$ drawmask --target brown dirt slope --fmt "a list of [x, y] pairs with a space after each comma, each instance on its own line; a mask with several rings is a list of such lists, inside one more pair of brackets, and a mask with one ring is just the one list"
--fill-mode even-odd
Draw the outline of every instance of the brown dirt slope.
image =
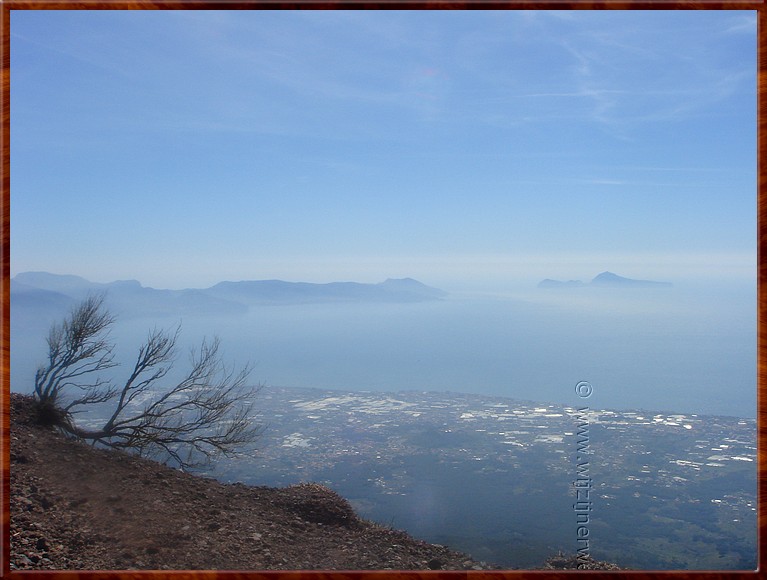
[[225, 484], [181, 472], [125, 453], [96, 449], [33, 423], [31, 398], [11, 394], [11, 498], [11, 569], [202, 569], [215, 570], [302, 569], [352, 570], [377, 569], [488, 569], [493, 568], [454, 551], [414, 539], [408, 535], [358, 518], [347, 501], [326, 487], [308, 483], [281, 489]]

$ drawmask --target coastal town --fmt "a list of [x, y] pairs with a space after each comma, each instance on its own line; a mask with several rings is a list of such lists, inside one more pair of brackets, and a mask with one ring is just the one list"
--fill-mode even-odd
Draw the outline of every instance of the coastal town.
[[[329, 485], [350, 499], [361, 515], [411, 528], [435, 542], [453, 536], [476, 551], [476, 540], [462, 539], [456, 528], [468, 525], [480, 536], [497, 534], [528, 543], [528, 554], [573, 548], [575, 480], [588, 472], [593, 543], [601, 556], [621, 563], [617, 540], [625, 535], [636, 545], [625, 566], [668, 567], [697, 561], [701, 567], [748, 565], [755, 556], [756, 526], [756, 423], [752, 419], [643, 411], [598, 410], [587, 407], [514, 400], [502, 397], [448, 392], [358, 392], [269, 387], [259, 394], [260, 415], [267, 428], [258, 448], [235, 459], [221, 462], [212, 475], [220, 479], [258, 485], [286, 485], [309, 480]], [[509, 516], [531, 518], [527, 531], [516, 530], [497, 508], [498, 503], [516, 506]], [[715, 549], [708, 545], [727, 533], [728, 545]], [[480, 557], [492, 560], [499, 548], [488, 548]]]

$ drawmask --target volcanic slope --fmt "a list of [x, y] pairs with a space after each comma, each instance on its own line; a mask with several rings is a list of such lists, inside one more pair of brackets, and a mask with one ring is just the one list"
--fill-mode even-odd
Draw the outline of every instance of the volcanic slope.
[[346, 570], [385, 569], [489, 569], [493, 567], [442, 546], [422, 542], [404, 533], [359, 518], [346, 500], [325, 486], [310, 483], [281, 488], [256, 487], [222, 483], [186, 473], [121, 452], [96, 449], [34, 424], [31, 398], [11, 394], [10, 467], [11, 569], [207, 569], [211, 570], [308, 569]]

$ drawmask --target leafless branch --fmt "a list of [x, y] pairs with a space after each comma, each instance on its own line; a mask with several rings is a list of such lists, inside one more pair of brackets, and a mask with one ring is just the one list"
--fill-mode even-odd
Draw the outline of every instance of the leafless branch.
[[[132, 371], [121, 387], [113, 386], [111, 380], [87, 377], [115, 366], [112, 357], [113, 345], [105, 338], [114, 319], [103, 307], [104, 295], [86, 299], [62, 324], [53, 326], [48, 337], [49, 355], [48, 366], [39, 367], [35, 381], [35, 394], [40, 402], [51, 404], [64, 413], [59, 426], [74, 436], [110, 447], [131, 450], [142, 455], [173, 462], [184, 468], [207, 463], [220, 455], [230, 455], [239, 448], [254, 441], [262, 433], [262, 426], [255, 424], [254, 400], [260, 387], [247, 385], [251, 369], [246, 367], [238, 371], [223, 364], [219, 351], [220, 339], [206, 340], [190, 355], [190, 370], [181, 380], [168, 386], [160, 385], [174, 366], [180, 327], [174, 331], [152, 330], [139, 350]], [[117, 398], [110, 416], [100, 429], [90, 430], [79, 427], [72, 418], [74, 407], [106, 402]], [[66, 403], [60, 402], [74, 391], [83, 393]]]

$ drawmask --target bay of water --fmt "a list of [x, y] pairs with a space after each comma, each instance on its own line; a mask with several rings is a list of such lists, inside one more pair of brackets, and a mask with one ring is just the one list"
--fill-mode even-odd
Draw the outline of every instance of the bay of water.
[[[756, 409], [756, 303], [754, 289], [712, 291], [707, 294], [675, 288], [669, 290], [620, 292], [591, 288], [512, 295], [451, 295], [447, 300], [409, 304], [311, 304], [252, 307], [245, 316], [227, 317], [198, 316], [170, 319], [119, 319], [113, 333], [119, 358], [127, 364], [150, 328], [183, 325], [179, 369], [186, 365], [186, 348], [207, 336], [219, 335], [225, 360], [231, 364], [253, 363], [252, 381], [271, 385], [351, 390], [437, 390], [507, 396], [524, 400], [561, 403], [596, 408], [634, 409], [754, 417]], [[17, 320], [12, 322], [12, 382], [14, 390], [29, 390], [36, 365], [44, 361], [46, 321]], [[593, 384], [593, 396], [580, 400], [573, 389], [580, 380]]]

